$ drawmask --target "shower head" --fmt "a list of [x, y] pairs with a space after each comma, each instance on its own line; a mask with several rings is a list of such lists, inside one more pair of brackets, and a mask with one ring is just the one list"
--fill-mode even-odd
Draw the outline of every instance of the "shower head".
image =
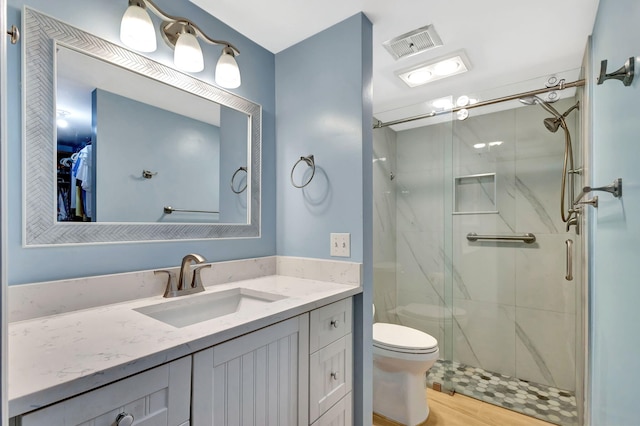
[[546, 128], [551, 132], [555, 133], [562, 124], [563, 120], [567, 117], [570, 112], [579, 107], [579, 101], [565, 112], [564, 114], [561, 114], [553, 107], [547, 102], [537, 96], [531, 96], [526, 98], [520, 98], [519, 101], [526, 105], [532, 105], [537, 104], [555, 117], [553, 117], [544, 119], [543, 122]]
[[532, 96], [528, 97], [519, 99], [520, 102], [526, 105], [531, 105], [538, 104], [544, 109], [555, 117], [559, 119], [561, 116], [561, 114], [547, 102], [537, 96]]
[[558, 118], [547, 118], [543, 120], [544, 125], [549, 131], [553, 133], [557, 132], [557, 131], [561, 125], [561, 120]]
[[555, 118], [546, 118], [543, 122], [546, 128], [550, 131], [554, 133], [557, 131], [560, 126], [564, 126], [562, 125], [563, 119], [567, 117], [574, 109], [578, 109], [580, 103], [579, 101], [566, 111], [559, 117]]

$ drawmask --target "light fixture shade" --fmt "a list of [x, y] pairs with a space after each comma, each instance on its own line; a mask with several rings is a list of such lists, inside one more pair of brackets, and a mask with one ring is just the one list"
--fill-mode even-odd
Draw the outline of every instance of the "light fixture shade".
[[131, 5], [126, 10], [121, 22], [120, 35], [120, 39], [125, 45], [135, 50], [142, 52], [152, 52], [156, 50], [157, 46], [155, 29], [149, 15], [146, 10], [139, 6]]
[[204, 60], [202, 51], [195, 35], [188, 32], [183, 32], [178, 38], [175, 45], [174, 58], [174, 63], [177, 68], [187, 72], [201, 72], [204, 68]]
[[239, 68], [234, 56], [233, 51], [230, 47], [225, 47], [222, 51], [222, 53], [217, 63], [215, 74], [215, 82], [220, 86], [226, 88], [238, 88], [241, 84], [241, 78]]

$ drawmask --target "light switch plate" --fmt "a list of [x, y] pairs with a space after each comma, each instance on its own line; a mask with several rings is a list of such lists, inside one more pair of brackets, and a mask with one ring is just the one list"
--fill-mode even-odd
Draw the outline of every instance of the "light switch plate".
[[331, 245], [330, 250], [330, 255], [336, 257], [350, 257], [350, 233], [330, 233], [330, 241]]

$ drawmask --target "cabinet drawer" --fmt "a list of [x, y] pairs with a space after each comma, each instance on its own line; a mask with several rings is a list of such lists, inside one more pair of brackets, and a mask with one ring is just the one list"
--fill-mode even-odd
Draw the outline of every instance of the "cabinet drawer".
[[312, 424], [312, 426], [350, 426], [353, 424], [352, 415], [352, 393], [350, 392], [343, 398], [320, 417], [317, 421]]
[[330, 343], [335, 341], [352, 331], [352, 298], [347, 298], [315, 310], [310, 312], [310, 352], [314, 352]]
[[120, 413], [128, 413], [134, 416], [134, 426], [160, 425], [175, 426], [189, 424], [191, 379], [191, 357], [186, 357], [136, 375], [22, 416], [21, 426], [81, 425], [102, 426], [112, 426]]
[[314, 421], [352, 390], [352, 336], [350, 333], [311, 355], [309, 364], [310, 376], [309, 404], [310, 422]]

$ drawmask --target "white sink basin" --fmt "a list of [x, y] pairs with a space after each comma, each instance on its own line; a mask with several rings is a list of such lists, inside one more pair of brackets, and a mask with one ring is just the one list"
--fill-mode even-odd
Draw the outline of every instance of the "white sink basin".
[[160, 321], [179, 328], [227, 315], [239, 312], [251, 310], [269, 303], [287, 298], [286, 296], [244, 288], [236, 288], [202, 295], [190, 296], [185, 298], [134, 309], [136, 311]]

